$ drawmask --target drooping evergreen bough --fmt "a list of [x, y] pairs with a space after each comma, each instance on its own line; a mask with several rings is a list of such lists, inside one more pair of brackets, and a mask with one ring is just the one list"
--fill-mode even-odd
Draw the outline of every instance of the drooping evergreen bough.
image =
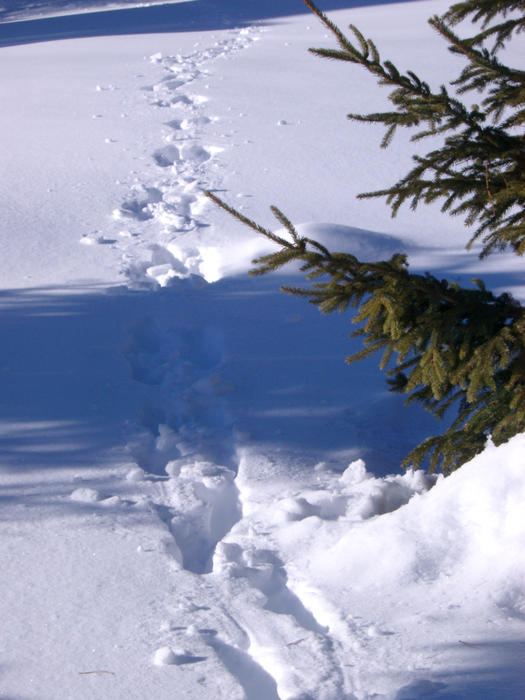
[[[525, 430], [525, 308], [508, 294], [494, 295], [477, 279], [472, 289], [430, 275], [410, 274], [405, 256], [397, 253], [390, 260], [368, 263], [349, 253], [331, 252], [314, 240], [302, 237], [282, 212], [273, 206], [272, 211], [289, 235], [289, 240], [250, 220], [209, 192], [208, 196], [229, 213], [277, 244], [278, 251], [254, 260], [253, 275], [262, 275], [298, 259], [311, 284], [308, 289], [283, 287], [284, 291], [303, 296], [325, 313], [357, 307], [353, 321], [360, 325], [352, 335], [363, 338], [363, 349], [346, 360], [354, 361], [382, 351], [381, 368], [386, 370], [392, 390], [407, 393], [407, 402], [418, 401], [439, 418], [454, 405], [458, 413], [445, 433], [425, 440], [404, 459], [404, 466], [420, 466], [428, 457], [430, 469], [449, 473], [481, 451], [489, 434], [496, 445]], [[382, 60], [374, 43], [350, 24], [351, 40], [309, 0], [303, 0], [337, 39], [337, 49], [310, 49], [316, 55], [360, 65], [377, 77], [379, 84], [394, 88], [389, 96], [393, 111], [363, 115], [350, 113], [349, 119], [386, 125], [382, 146], [387, 147], [398, 127], [416, 128], [412, 141], [442, 134], [442, 145], [425, 156], [413, 156], [413, 170], [390, 188], [360, 195], [367, 198], [385, 196], [394, 216], [401, 205], [408, 201], [414, 210], [418, 204], [443, 200], [442, 210], [465, 218], [465, 224], [477, 226], [467, 247], [477, 240], [482, 243], [481, 257], [509, 248], [520, 256], [525, 252], [525, 140], [522, 127], [525, 120], [525, 72], [502, 64], [497, 55], [507, 42], [525, 29], [525, 0], [468, 0], [453, 5], [442, 17], [434, 16], [428, 22], [449, 43], [449, 50], [464, 57], [465, 67], [453, 83], [454, 95], [444, 85], [435, 91], [411, 70], [404, 75], [389, 60]], [[479, 23], [479, 33], [461, 39], [452, 28], [464, 19]], [[480, 92], [481, 102], [467, 107], [460, 96], [473, 91]]]

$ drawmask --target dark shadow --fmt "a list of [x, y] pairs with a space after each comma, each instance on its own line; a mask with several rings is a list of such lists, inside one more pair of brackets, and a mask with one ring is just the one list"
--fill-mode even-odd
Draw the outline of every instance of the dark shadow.
[[176, 655], [176, 665], [182, 665], [193, 664], [205, 661], [209, 657], [203, 656], [193, 656], [189, 654], [185, 654], [181, 655]]
[[[226, 278], [210, 286], [199, 279], [178, 280], [173, 286], [157, 291], [131, 291], [124, 288], [42, 289], [4, 290], [0, 295], [0, 470], [9, 475], [1, 494], [2, 502], [16, 502], [25, 497], [36, 504], [64, 502], [76, 486], [71, 483], [76, 469], [90, 470], [90, 481], [79, 485], [100, 491], [100, 498], [121, 493], [117, 484], [97, 483], [97, 464], [124, 458], [124, 446], [142, 430], [136, 450], [133, 443], [125, 459], [161, 476], [167, 462], [179, 455], [155, 446], [161, 423], [174, 430], [205, 430], [199, 449], [211, 449], [206, 458], [229, 467], [237, 445], [247, 444], [263, 451], [278, 448], [309, 469], [322, 460], [341, 472], [353, 459], [364, 458], [368, 469], [377, 476], [399, 472], [402, 458], [427, 436], [439, 434], [447, 427], [418, 405], [404, 406], [404, 397], [388, 391], [376, 356], [347, 366], [343, 359], [361, 347], [359, 339], [350, 339], [352, 313], [323, 315], [303, 299], [280, 293], [279, 285], [301, 286], [305, 281], [298, 275]], [[64, 470], [64, 477], [29, 485], [26, 474], [47, 469]], [[489, 274], [487, 282], [507, 287], [514, 282], [514, 273]], [[70, 502], [71, 512], [94, 506]], [[450, 278], [452, 264], [439, 271]]]
[[263, 607], [277, 614], [290, 615], [294, 617], [299, 627], [324, 636], [328, 633], [328, 628], [319, 624], [310, 610], [306, 608], [301, 600], [287, 587], [288, 576], [283, 562], [274, 552], [266, 551], [266, 561], [274, 567], [269, 579], [264, 576], [262, 581], [258, 579], [258, 569], [247, 569], [248, 578], [253, 586], [257, 588], [266, 596], [267, 600]]
[[[411, 265], [410, 269], [415, 272], [420, 273], [428, 271], [437, 278], [444, 277], [463, 286], [473, 287], [472, 279], [481, 278], [489, 290], [504, 290], [511, 293], [515, 290], [516, 298], [523, 294], [524, 287], [522, 270], [517, 265], [518, 258], [514, 253], [508, 252], [504, 254], [496, 252], [481, 260], [477, 252], [464, 249], [450, 253], [444, 250], [441, 254], [434, 248], [429, 248], [414, 246], [408, 253], [412, 252], [417, 256], [423, 254], [433, 261], [432, 268]], [[495, 295], [502, 292], [494, 291]]]
[[[229, 467], [236, 442], [260, 445], [261, 450], [277, 445], [312, 461], [331, 461], [333, 468], [344, 470], [350, 460], [362, 457], [376, 476], [399, 472], [401, 459], [427, 436], [441, 433], [447, 427], [417, 404], [404, 408], [404, 396], [389, 393], [376, 356], [348, 366], [344, 358], [361, 348], [360, 340], [350, 338], [352, 313], [324, 315], [302, 299], [281, 293], [279, 285], [301, 286], [305, 280], [296, 275], [226, 278], [212, 285], [190, 278], [158, 291], [130, 291], [124, 288], [45, 289], [4, 290], [0, 295], [0, 469], [16, 473], [49, 468], [93, 468], [102, 454], [126, 443], [138, 425], [154, 443], [161, 423], [177, 431], [183, 426], [200, 426], [210, 435], [211, 460]], [[151, 473], [162, 474], [167, 460], [177, 457], [146, 444], [129, 457]], [[520, 281], [513, 270], [483, 274], [488, 285], [507, 288]], [[438, 272], [448, 278], [466, 275], [454, 269], [454, 256]], [[207, 386], [217, 386], [217, 392], [209, 393]], [[12, 498], [5, 489], [2, 498]]]
[[[279, 285], [301, 286], [305, 281], [297, 276], [272, 276], [227, 278], [212, 285], [188, 279], [158, 292], [87, 288], [76, 290], [44, 289], [6, 290], [0, 293], [0, 469], [16, 473], [49, 468], [93, 468], [102, 454], [126, 443], [138, 426], [155, 442], [160, 424], [168, 424], [175, 432], [183, 425], [204, 426], [210, 435], [211, 460], [229, 467], [235, 440], [269, 449], [276, 444], [314, 463], [328, 460], [335, 469], [344, 469], [350, 460], [362, 457], [376, 476], [399, 472], [401, 459], [427, 436], [442, 433], [448, 423], [436, 419], [417, 404], [404, 408], [404, 397], [389, 392], [375, 356], [347, 366], [343, 359], [361, 347], [359, 339], [350, 339], [352, 313], [323, 315], [305, 300], [280, 293]], [[173, 456], [157, 449], [158, 464], [152, 461], [149, 444], [129, 456], [151, 473], [164, 474], [164, 466]], [[496, 285], [507, 289], [519, 281], [513, 271], [483, 275], [489, 287]], [[216, 395], [198, 388], [200, 379], [208, 377], [218, 386]], [[453, 261], [438, 272], [449, 278], [455, 274]], [[4, 489], [1, 497], [9, 499], [13, 495]]]
[[217, 637], [210, 635], [207, 641], [208, 645], [214, 649], [219, 659], [238, 682], [244, 691], [246, 700], [279, 700], [276, 682], [270, 674], [251, 657], [249, 653], [228, 644]]
[[135, 317], [136, 304], [146, 303], [144, 295], [124, 294], [105, 294], [95, 290], [86, 290], [69, 293], [59, 290], [20, 290], [0, 292], [0, 325], [3, 341], [0, 347], [0, 450], [2, 467], [27, 470], [60, 464], [70, 467], [90, 465], [94, 455], [122, 441], [123, 426], [144, 400], [145, 391], [140, 384], [137, 389], [129, 379], [129, 371], [120, 352], [126, 337], [126, 329]]
[[[349, 340], [350, 315], [324, 316], [303, 300], [280, 293], [279, 283], [300, 284], [298, 277], [230, 278], [211, 285], [186, 280], [159, 291], [34, 289], [3, 291], [0, 296], [0, 469], [14, 474], [49, 468], [95, 468], [100, 455], [126, 443], [138, 425], [154, 442], [161, 422], [177, 430], [183, 425], [206, 426], [214, 449], [224, 452], [214, 459], [227, 458], [233, 443], [232, 427], [262, 446], [280, 443], [302, 455], [307, 448], [313, 464], [334, 452], [341, 453], [341, 470], [347, 466], [347, 456], [365, 457], [368, 467], [379, 475], [399, 470], [399, 460], [423, 437], [440, 429], [439, 423], [419, 407], [402, 410], [403, 398], [388, 392], [375, 358], [348, 367], [343, 358], [358, 347], [357, 340]], [[209, 376], [219, 383], [216, 397], [191, 388], [200, 378]], [[149, 464], [146, 444], [143, 467], [160, 475], [166, 462]], [[138, 453], [129, 457], [141, 463]]]
[[[257, 22], [267, 22], [282, 17], [310, 12], [300, 0], [229, 0], [193, 0], [182, 3], [97, 12], [93, 12], [12, 22], [4, 22], [9, 13], [9, 4], [6, 10], [0, 12], [0, 46], [5, 46], [54, 40], [86, 37], [171, 32], [216, 30], [243, 26]], [[324, 11], [396, 2], [400, 0], [325, 0], [318, 3]]]
[[[225, 382], [245, 386], [244, 396], [233, 390], [227, 399], [237, 417], [238, 432], [248, 435], [251, 441], [264, 445], [281, 444], [291, 451], [301, 455], [306, 449], [312, 462], [329, 460], [334, 468], [344, 469], [352, 459], [363, 458], [369, 470], [378, 476], [400, 471], [400, 463], [409, 451], [426, 437], [441, 432], [447, 423], [438, 421], [419, 405], [404, 406], [404, 397], [388, 391], [384, 375], [378, 368], [380, 357], [374, 356], [350, 365], [344, 362], [347, 356], [361, 349], [361, 340], [348, 336], [356, 327], [351, 324], [352, 311], [324, 315], [303, 299], [280, 293], [279, 285], [304, 286], [304, 277], [269, 276], [261, 278], [248, 278], [239, 285], [239, 280], [224, 279], [215, 290], [215, 302], [223, 306], [238, 323], [230, 325], [230, 358], [222, 371]], [[247, 393], [253, 396], [250, 409], [243, 408]], [[271, 308], [272, 324], [265, 322]]]
[[[427, 697], [436, 700], [508, 700], [522, 700], [525, 696], [525, 669], [523, 662], [525, 651], [525, 641], [518, 639], [505, 641], [491, 640], [471, 643], [467, 646], [459, 641], [445, 645], [431, 646], [434, 653], [458, 654], [462, 657], [452, 661], [453, 670], [448, 673], [438, 672], [432, 675], [431, 679], [421, 679], [400, 688], [395, 696], [395, 700], [419, 700]], [[465, 658], [465, 653], [470, 653], [473, 659], [470, 663]]]

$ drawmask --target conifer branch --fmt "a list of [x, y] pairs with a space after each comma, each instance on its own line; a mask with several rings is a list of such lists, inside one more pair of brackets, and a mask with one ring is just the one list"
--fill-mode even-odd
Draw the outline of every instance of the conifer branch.
[[[506, 42], [510, 40], [514, 32], [518, 33], [525, 30], [525, 18], [523, 14], [525, 10], [525, 0], [466, 0], [452, 5], [442, 18], [452, 26], [469, 19], [474, 23], [480, 22], [483, 30], [469, 40], [470, 44], [479, 44], [492, 37], [496, 38], [492, 50], [492, 54], [502, 48]], [[501, 14], [504, 19], [510, 13], [521, 12], [521, 16], [513, 18], [490, 27], [488, 25], [496, 17]]]
[[[284, 247], [292, 245], [284, 239], [278, 236], [269, 230], [261, 226], [230, 206], [218, 197], [210, 190], [207, 190], [203, 193], [218, 206], [250, 228], [276, 243]], [[274, 213], [278, 212], [277, 208], [273, 208]]]
[[[495, 296], [477, 279], [474, 288], [464, 288], [428, 274], [422, 275], [409, 273], [405, 255], [396, 254], [389, 260], [374, 262], [361, 261], [350, 253], [330, 253], [324, 246], [307, 238], [301, 238], [293, 225], [279, 209], [271, 207], [276, 219], [287, 228], [292, 240], [288, 241], [255, 223], [208, 192], [210, 198], [235, 217], [274, 242], [281, 241], [279, 250], [254, 260], [251, 274], [258, 275], [276, 270], [292, 261], [303, 263], [301, 269], [312, 283], [309, 288], [282, 286], [283, 291], [306, 298], [323, 313], [344, 312], [350, 305], [358, 309], [352, 321], [360, 326], [351, 336], [363, 338], [364, 348], [348, 357], [346, 362], [354, 362], [381, 351], [380, 368], [386, 370], [392, 389], [407, 394], [407, 403], [417, 400], [440, 419], [454, 404], [459, 406], [458, 417], [443, 435], [427, 440], [407, 456], [406, 464], [419, 465], [428, 455], [432, 469], [439, 468], [446, 472], [456, 467], [483, 444], [488, 431], [497, 440], [499, 435], [507, 435], [509, 430], [525, 430], [525, 411], [514, 410], [515, 419], [506, 426], [503, 410], [509, 410], [509, 390], [518, 391], [525, 396], [525, 373], [523, 369], [525, 354], [525, 309], [508, 294]], [[500, 393], [504, 397], [503, 404], [497, 398]]]
[[[468, 106], [442, 86], [438, 91], [432, 91], [428, 84], [412, 71], [402, 74], [390, 60], [381, 61], [377, 49], [371, 40], [364, 37], [355, 26], [349, 25], [357, 43], [351, 41], [309, 0], [304, 1], [336, 38], [340, 49], [312, 49], [317, 55], [359, 64], [375, 76], [379, 84], [394, 87], [388, 98], [394, 106], [394, 111], [366, 114], [349, 113], [348, 118], [357, 121], [385, 124], [386, 130], [380, 146], [387, 148], [399, 127], [420, 129], [410, 138], [414, 141], [441, 134], [446, 137], [443, 146], [428, 153], [424, 158], [415, 157], [415, 166], [406, 176], [390, 187], [358, 195], [362, 197], [386, 197], [394, 217], [401, 205], [408, 201], [414, 210], [419, 204], [443, 199], [443, 210], [464, 217], [467, 225], [477, 225], [468, 246], [481, 239], [483, 256], [507, 246], [520, 255], [525, 249], [525, 145], [523, 137], [509, 131], [525, 122], [525, 72], [507, 67], [498, 60], [494, 51], [490, 52], [482, 47], [483, 36], [460, 39], [450, 27], [474, 13], [474, 21], [482, 20], [485, 34], [490, 20], [497, 15], [515, 9], [525, 9], [525, 0], [470, 0], [453, 6], [444, 17], [435, 16], [429, 20], [432, 27], [449, 42], [450, 49], [463, 55], [469, 63], [454, 83], [458, 96], [474, 90], [488, 92], [481, 105]], [[525, 27], [525, 19], [521, 18], [505, 28], [505, 32], [522, 31]], [[494, 121], [492, 127], [485, 124], [488, 116]]]
[[[506, 293], [496, 296], [478, 279], [468, 288], [433, 276], [410, 273], [405, 255], [398, 254], [379, 262], [363, 262], [350, 252], [331, 252], [321, 243], [300, 235], [290, 220], [275, 206], [271, 210], [289, 238], [262, 227], [207, 191], [207, 196], [230, 214], [278, 246], [276, 251], [253, 260], [252, 275], [266, 274], [295, 260], [311, 285], [307, 287], [283, 286], [283, 291], [305, 298], [325, 314], [355, 308], [353, 320], [357, 327], [350, 336], [362, 339], [363, 348], [346, 359], [350, 363], [378, 353], [391, 390], [405, 394], [407, 403], [418, 402], [440, 419], [456, 408], [456, 417], [442, 434], [425, 440], [404, 459], [405, 466], [418, 466], [428, 459], [431, 470], [451, 471], [482, 450], [489, 433], [496, 445], [525, 430], [525, 308]], [[381, 146], [388, 146], [398, 127], [417, 128], [412, 140], [443, 136], [443, 144], [423, 156], [413, 156], [413, 168], [394, 185], [359, 197], [385, 197], [394, 215], [405, 201], [412, 207], [442, 199], [442, 210], [465, 218], [466, 225], [478, 225], [467, 247], [480, 237], [483, 243], [482, 256], [509, 246], [519, 255], [525, 254], [525, 141], [515, 128], [525, 122], [525, 73], [502, 64], [495, 54], [513, 34], [525, 30], [525, 17], [512, 18], [490, 27], [493, 18], [525, 8], [525, 0], [467, 0], [456, 4], [442, 17], [431, 18], [431, 25], [468, 64], [453, 84], [456, 96], [444, 85], [435, 91], [413, 71], [401, 73], [391, 61], [382, 61], [375, 44], [351, 24], [352, 41], [309, 0], [303, 0], [337, 39], [338, 49], [311, 49], [318, 56], [359, 64], [375, 76], [380, 85], [391, 86], [392, 111], [364, 115], [350, 114], [352, 120], [383, 124], [387, 129]], [[463, 40], [450, 28], [466, 18], [482, 22], [482, 32]], [[457, 97], [473, 90], [483, 92], [482, 104], [467, 106]], [[490, 51], [482, 44], [488, 38], [496, 40]]]

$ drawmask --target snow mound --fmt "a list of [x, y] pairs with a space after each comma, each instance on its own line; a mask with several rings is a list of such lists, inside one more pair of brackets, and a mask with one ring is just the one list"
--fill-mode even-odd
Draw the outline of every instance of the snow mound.
[[[262, 236], [252, 237], [248, 229], [246, 240], [236, 240], [230, 245], [223, 243], [219, 246], [201, 245], [184, 246], [179, 241], [168, 243], [160, 256], [165, 261], [161, 264], [154, 264], [147, 268], [147, 275], [163, 287], [168, 285], [173, 280], [198, 275], [211, 284], [223, 278], [245, 273], [249, 270], [254, 259], [275, 251], [277, 246]], [[373, 261], [390, 258], [394, 253], [403, 252], [405, 247], [401, 240], [389, 235], [338, 224], [320, 223], [306, 223], [296, 226], [298, 233], [302, 236], [316, 240], [324, 245], [331, 251], [348, 252], [365, 261]], [[159, 260], [160, 247], [156, 245], [152, 260]], [[285, 238], [290, 238], [285, 229], [279, 229], [276, 234]], [[290, 272], [291, 265], [285, 269], [286, 274]]]
[[377, 578], [378, 573], [387, 571], [392, 585], [453, 579], [458, 588], [465, 590], [472, 586], [486, 586], [490, 580], [488, 595], [496, 604], [509, 606], [509, 600], [515, 600], [511, 606], [518, 617], [525, 615], [525, 596], [515, 596], [517, 580], [525, 580], [525, 561], [515, 556], [525, 544], [525, 521], [523, 517], [523, 504], [525, 500], [525, 436], [521, 434], [497, 449], [490, 442], [484, 452], [446, 479], [439, 477], [437, 485], [427, 493], [416, 494], [394, 513], [392, 506], [406, 498], [407, 485], [400, 482], [407, 477], [387, 477], [379, 489], [370, 479], [367, 490], [368, 508], [360, 514], [389, 513], [383, 517], [370, 521], [346, 534], [328, 546], [325, 540], [319, 543], [319, 571], [329, 571], [336, 562], [339, 577], [352, 576], [355, 586], [357, 573], [360, 587], [364, 588]]
[[[513, 625], [518, 631], [525, 618], [525, 522], [522, 511], [525, 500], [525, 435], [519, 435], [497, 449], [490, 441], [484, 452], [449, 477], [432, 477], [420, 471], [377, 478], [367, 472], [363, 460], [355, 460], [341, 475], [322, 462], [309, 474], [293, 476], [262, 455], [244, 450], [237, 479], [243, 516], [216, 548], [213, 571], [230, 582], [232, 594], [251, 589], [256, 596], [249, 618], [244, 610], [237, 613], [249, 635], [252, 653], [263, 668], [272, 673], [284, 695], [319, 697], [323, 688], [334, 687], [325, 697], [343, 697], [342, 682], [337, 670], [337, 653], [325, 653], [317, 674], [311, 674], [311, 651], [318, 646], [342, 645], [342, 659], [352, 658], [351, 684], [356, 697], [417, 698], [427, 688], [438, 697], [497, 697], [498, 673], [504, 673], [512, 688], [505, 697], [515, 697], [514, 688], [520, 685], [517, 659], [523, 647], [505, 642]], [[295, 676], [278, 652], [279, 635], [299, 642], [294, 654]], [[458, 669], [474, 663], [468, 678]], [[485, 666], [494, 664], [493, 678], [487, 678]], [[480, 649], [475, 660], [464, 656], [474, 649]]]
[[296, 227], [300, 235], [318, 241], [331, 251], [349, 253], [365, 261], [376, 261], [382, 259], [387, 259], [396, 253], [403, 252], [407, 246], [400, 239], [394, 236], [344, 225], [329, 223], [304, 223]]

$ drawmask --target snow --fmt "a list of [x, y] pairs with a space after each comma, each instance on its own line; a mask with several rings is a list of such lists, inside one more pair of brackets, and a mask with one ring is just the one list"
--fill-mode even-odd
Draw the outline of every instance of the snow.
[[[298, 3], [184, 2], [169, 7], [121, 9], [136, 2], [4, 2], [0, 10], [2, 109], [0, 113], [2, 225], [0, 513], [1, 590], [0, 697], [10, 700], [112, 699], [337, 700], [448, 698], [518, 699], [524, 697], [525, 543], [524, 435], [497, 448], [489, 442], [484, 452], [447, 478], [399, 469], [400, 460], [417, 442], [440, 429], [432, 417], [387, 391], [375, 358], [347, 367], [343, 359], [357, 348], [347, 315], [321, 316], [316, 309], [279, 291], [280, 284], [301, 284], [296, 269], [254, 280], [246, 275], [251, 259], [269, 250], [268, 244], [212, 205], [202, 192], [210, 188], [246, 215], [276, 229], [267, 205], [277, 203], [307, 236], [371, 260], [405, 251], [415, 269], [430, 270], [463, 281], [482, 275], [490, 288], [507, 289], [524, 299], [519, 261], [509, 254], [481, 261], [463, 249], [470, 232], [432, 207], [391, 220], [382, 202], [355, 199], [356, 193], [379, 188], [407, 170], [410, 152], [402, 134], [385, 154], [376, 128], [345, 122], [346, 112], [380, 109], [385, 96], [361, 73], [311, 57], [306, 48], [330, 44], [323, 28]], [[442, 0], [393, 4], [324, 3], [341, 27], [351, 22], [376, 39], [384, 55], [439, 82], [458, 67], [424, 20], [448, 7]], [[162, 33], [152, 18], [174, 13]]]
[[192, 0], [147, 0], [141, 3], [134, 0], [55, 0], [51, 2], [47, 0], [36, 0], [21, 3], [17, 0], [4, 0], [0, 9], [0, 19], [5, 22], [20, 21], [30, 19], [39, 19], [45, 17], [62, 17], [70, 15], [126, 9], [144, 8], [159, 5], [167, 5], [194, 1]]

